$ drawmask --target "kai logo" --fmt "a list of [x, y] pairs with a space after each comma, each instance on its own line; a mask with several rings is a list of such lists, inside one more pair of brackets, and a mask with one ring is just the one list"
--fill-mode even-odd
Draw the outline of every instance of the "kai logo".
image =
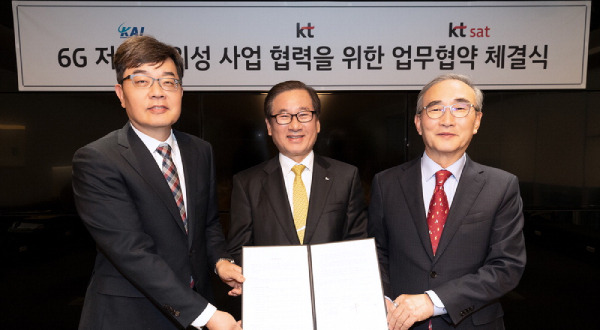
[[307, 25], [308, 26], [302, 26], [302, 28], [300, 23], [297, 23], [296, 28], [297, 26], [296, 33], [296, 37], [299, 38], [314, 38], [314, 36], [312, 33], [315, 27], [311, 25], [310, 21]]
[[459, 25], [454, 26], [451, 21], [449, 24], [449, 37], [463, 38], [467, 37], [467, 32], [469, 33], [468, 37], [473, 38], [490, 38], [490, 29], [487, 25], [484, 28], [480, 27], [474, 27], [469, 29], [462, 21]]
[[142, 36], [144, 32], [144, 27], [127, 27], [123, 25], [126, 23], [122, 23], [118, 28], [118, 32], [120, 33], [120, 38], [127, 38], [133, 36], [138, 36], [136, 35]]

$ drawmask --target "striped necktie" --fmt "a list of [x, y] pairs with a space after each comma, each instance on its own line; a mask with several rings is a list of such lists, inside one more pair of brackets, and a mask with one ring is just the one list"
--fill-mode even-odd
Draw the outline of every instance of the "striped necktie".
[[172, 159], [171, 154], [172, 150], [170, 145], [166, 143], [163, 143], [158, 146], [157, 151], [163, 158], [162, 167], [161, 169], [176, 202], [177, 206], [179, 209], [180, 215], [185, 227], [186, 233], [188, 232], [188, 224], [186, 212], [183, 198], [183, 194], [181, 188], [178, 174], [174, 163]]

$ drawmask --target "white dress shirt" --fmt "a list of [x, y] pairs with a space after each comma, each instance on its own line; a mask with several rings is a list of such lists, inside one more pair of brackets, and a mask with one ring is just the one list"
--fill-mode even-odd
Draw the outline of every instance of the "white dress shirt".
[[[169, 137], [164, 141], [157, 140], [143, 133], [131, 125], [131, 127], [151, 153], [155, 160], [159, 168], [162, 172], [162, 167], [163, 157], [156, 150], [161, 143], [168, 143], [171, 147], [172, 150], [171, 155], [177, 171], [183, 196], [184, 206], [186, 205], [186, 198], [187, 196], [186, 191], [184, 171], [181, 155], [176, 139], [172, 131]], [[191, 325], [199, 329], [205, 325], [217, 310], [216, 307], [209, 303], [205, 309], [192, 323]]]
[[[307, 192], [307, 196], [310, 201], [310, 196], [312, 181], [312, 175], [314, 168], [314, 153], [312, 150], [300, 163], [296, 163], [295, 161], [284, 155], [280, 153], [279, 156], [279, 160], [284, 180], [289, 203], [290, 205], [290, 209], [293, 210], [293, 183], [295, 178], [295, 174], [292, 170], [292, 167], [299, 164], [305, 166], [305, 168], [301, 175], [301, 177]], [[301, 230], [302, 228], [298, 229]]]
[[[463, 170], [466, 162], [466, 154], [463, 154], [461, 158], [451, 165], [446, 168], [442, 168], [439, 164], [435, 163], [424, 151], [421, 161], [421, 173], [423, 196], [424, 208], [427, 212], [435, 187], [435, 173], [440, 170], [444, 169], [449, 171], [453, 174], [448, 178], [444, 184], [444, 191], [447, 197], [449, 207], [451, 207], [454, 196]], [[446, 314], [447, 312], [443, 303], [434, 291], [430, 290], [425, 292], [428, 294], [434, 305], [434, 316]]]

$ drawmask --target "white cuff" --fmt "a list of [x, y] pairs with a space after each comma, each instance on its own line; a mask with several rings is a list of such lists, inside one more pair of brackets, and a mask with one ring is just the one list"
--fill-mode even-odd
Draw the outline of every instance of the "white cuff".
[[429, 297], [433, 303], [434, 310], [433, 315], [434, 316], [442, 315], [443, 314], [447, 314], [447, 312], [443, 303], [434, 291], [430, 290], [429, 290], [425, 292]]
[[215, 306], [214, 306], [209, 303], [205, 309], [190, 325], [198, 329], [205, 326], [207, 323], [217, 310]]

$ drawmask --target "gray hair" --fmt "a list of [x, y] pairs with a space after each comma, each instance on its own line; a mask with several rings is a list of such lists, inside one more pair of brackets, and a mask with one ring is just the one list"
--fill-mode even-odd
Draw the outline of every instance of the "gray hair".
[[434, 85], [440, 82], [448, 80], [457, 80], [462, 82], [469, 86], [475, 93], [476, 103], [474, 106], [475, 110], [481, 112], [483, 104], [483, 94], [481, 90], [474, 85], [471, 79], [467, 76], [459, 74], [445, 74], [437, 77], [432, 80], [424, 86], [421, 90], [418, 95], [416, 113], [418, 115], [422, 112], [423, 108], [423, 97], [426, 92]]

